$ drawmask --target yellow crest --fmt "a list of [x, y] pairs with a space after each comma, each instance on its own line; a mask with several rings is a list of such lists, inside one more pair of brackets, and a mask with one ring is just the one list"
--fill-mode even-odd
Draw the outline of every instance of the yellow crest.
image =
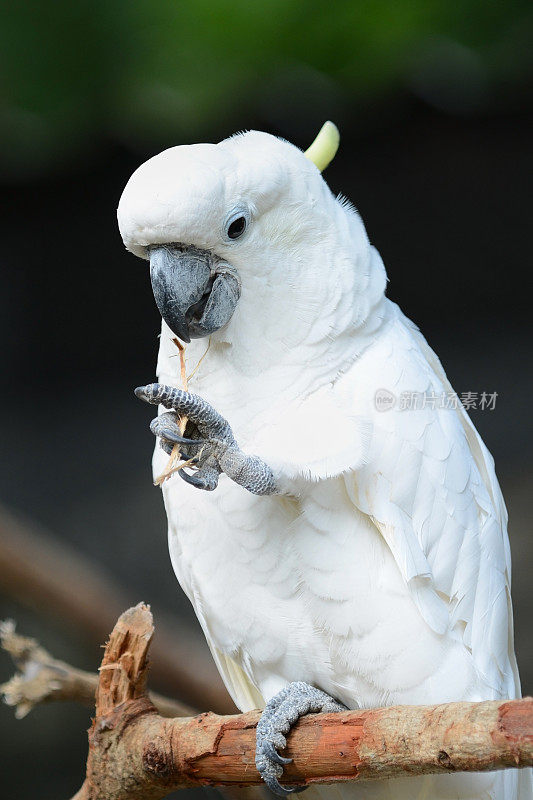
[[320, 171], [323, 171], [333, 159], [339, 147], [340, 137], [339, 131], [335, 124], [330, 121], [326, 121], [312, 144], [305, 152], [305, 156], [315, 164]]

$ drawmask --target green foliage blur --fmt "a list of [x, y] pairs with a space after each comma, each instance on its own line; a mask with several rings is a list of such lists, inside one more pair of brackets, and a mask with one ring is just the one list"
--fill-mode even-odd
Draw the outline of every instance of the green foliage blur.
[[0, 35], [2, 94], [0, 102], [0, 149], [3, 166], [13, 177], [39, 174], [71, 161], [109, 139], [140, 149], [222, 136], [257, 119], [281, 134], [299, 136], [310, 125], [317, 127], [327, 115], [336, 119], [357, 118], [363, 127], [383, 104], [393, 107], [411, 94], [449, 113], [477, 114], [522, 102], [532, 65], [533, 8], [529, 0], [341, 0], [329, 3], [308, 0], [33, 0], [5, 3]]

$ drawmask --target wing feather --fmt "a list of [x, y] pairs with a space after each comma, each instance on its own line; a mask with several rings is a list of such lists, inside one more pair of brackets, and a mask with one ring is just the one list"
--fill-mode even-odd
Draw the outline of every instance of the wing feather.
[[[415, 410], [399, 408], [381, 413], [373, 409], [373, 439], [367, 463], [347, 480], [347, 487], [356, 506], [371, 518], [387, 542], [417, 606], [428, 624], [439, 633], [456, 628], [471, 651], [478, 670], [497, 696], [515, 696], [520, 692], [512, 643], [512, 611], [510, 599], [510, 553], [506, 528], [507, 514], [491, 457], [461, 404], [456, 408], [440, 408], [437, 401]], [[416, 327], [398, 311], [384, 347], [387, 352], [386, 362], [391, 383], [386, 387], [399, 398], [404, 393], [440, 397], [452, 391], [441, 364]], [[383, 386], [383, 363], [378, 352], [368, 352], [367, 374], [369, 386]]]

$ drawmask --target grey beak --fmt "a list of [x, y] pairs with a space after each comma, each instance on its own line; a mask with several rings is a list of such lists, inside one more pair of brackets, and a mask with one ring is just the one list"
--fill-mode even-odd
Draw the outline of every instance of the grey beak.
[[195, 248], [176, 245], [160, 245], [150, 249], [150, 270], [153, 293], [159, 312], [172, 331], [184, 342], [190, 342], [191, 338], [207, 336], [227, 324], [233, 313], [240, 296], [240, 283], [237, 272], [228, 264], [218, 261], [212, 253]]

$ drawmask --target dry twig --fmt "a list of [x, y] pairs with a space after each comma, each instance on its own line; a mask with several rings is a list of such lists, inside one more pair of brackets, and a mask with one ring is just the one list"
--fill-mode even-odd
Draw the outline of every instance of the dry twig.
[[[49, 702], [64, 701], [78, 702], [93, 709], [95, 702], [95, 695], [99, 680], [97, 674], [78, 669], [62, 661], [53, 658], [35, 639], [22, 636], [15, 631], [15, 624], [10, 620], [0, 622], [0, 645], [10, 655], [18, 670], [14, 676], [0, 687], [0, 694], [3, 694], [6, 704], [15, 708], [15, 716], [20, 719], [27, 715], [36, 705]], [[198, 711], [192, 707], [150, 691], [150, 699], [163, 717], [190, 716]]]
[[[179, 460], [180, 448], [179, 443], [175, 443], [173, 447], [168, 461], [162, 473], [154, 479], [154, 485], [159, 486], [173, 474], [191, 463], [192, 459], [188, 460], [176, 465], [176, 460]], [[178, 349], [180, 361], [180, 372], [182, 387], [185, 391], [188, 391], [188, 380], [186, 371], [185, 352], [185, 346], [180, 342], [178, 338], [173, 338], [173, 341]], [[181, 417], [179, 427], [181, 435], [183, 436], [187, 422], [187, 417]]]
[[[194, 458], [189, 459], [180, 463], [176, 463], [179, 459], [180, 451], [180, 447], [177, 442], [173, 447], [168, 461], [163, 471], [158, 477], [154, 479], [154, 485], [159, 486], [175, 473], [194, 462]], [[176, 338], [172, 339], [178, 349], [180, 360], [180, 374], [183, 390], [188, 391], [190, 378], [195, 374], [209, 350], [211, 343], [211, 337], [209, 339], [207, 347], [190, 376], [187, 377], [185, 357], [185, 346]], [[182, 436], [184, 434], [187, 422], [187, 417], [185, 416], [180, 418], [179, 428]]]

